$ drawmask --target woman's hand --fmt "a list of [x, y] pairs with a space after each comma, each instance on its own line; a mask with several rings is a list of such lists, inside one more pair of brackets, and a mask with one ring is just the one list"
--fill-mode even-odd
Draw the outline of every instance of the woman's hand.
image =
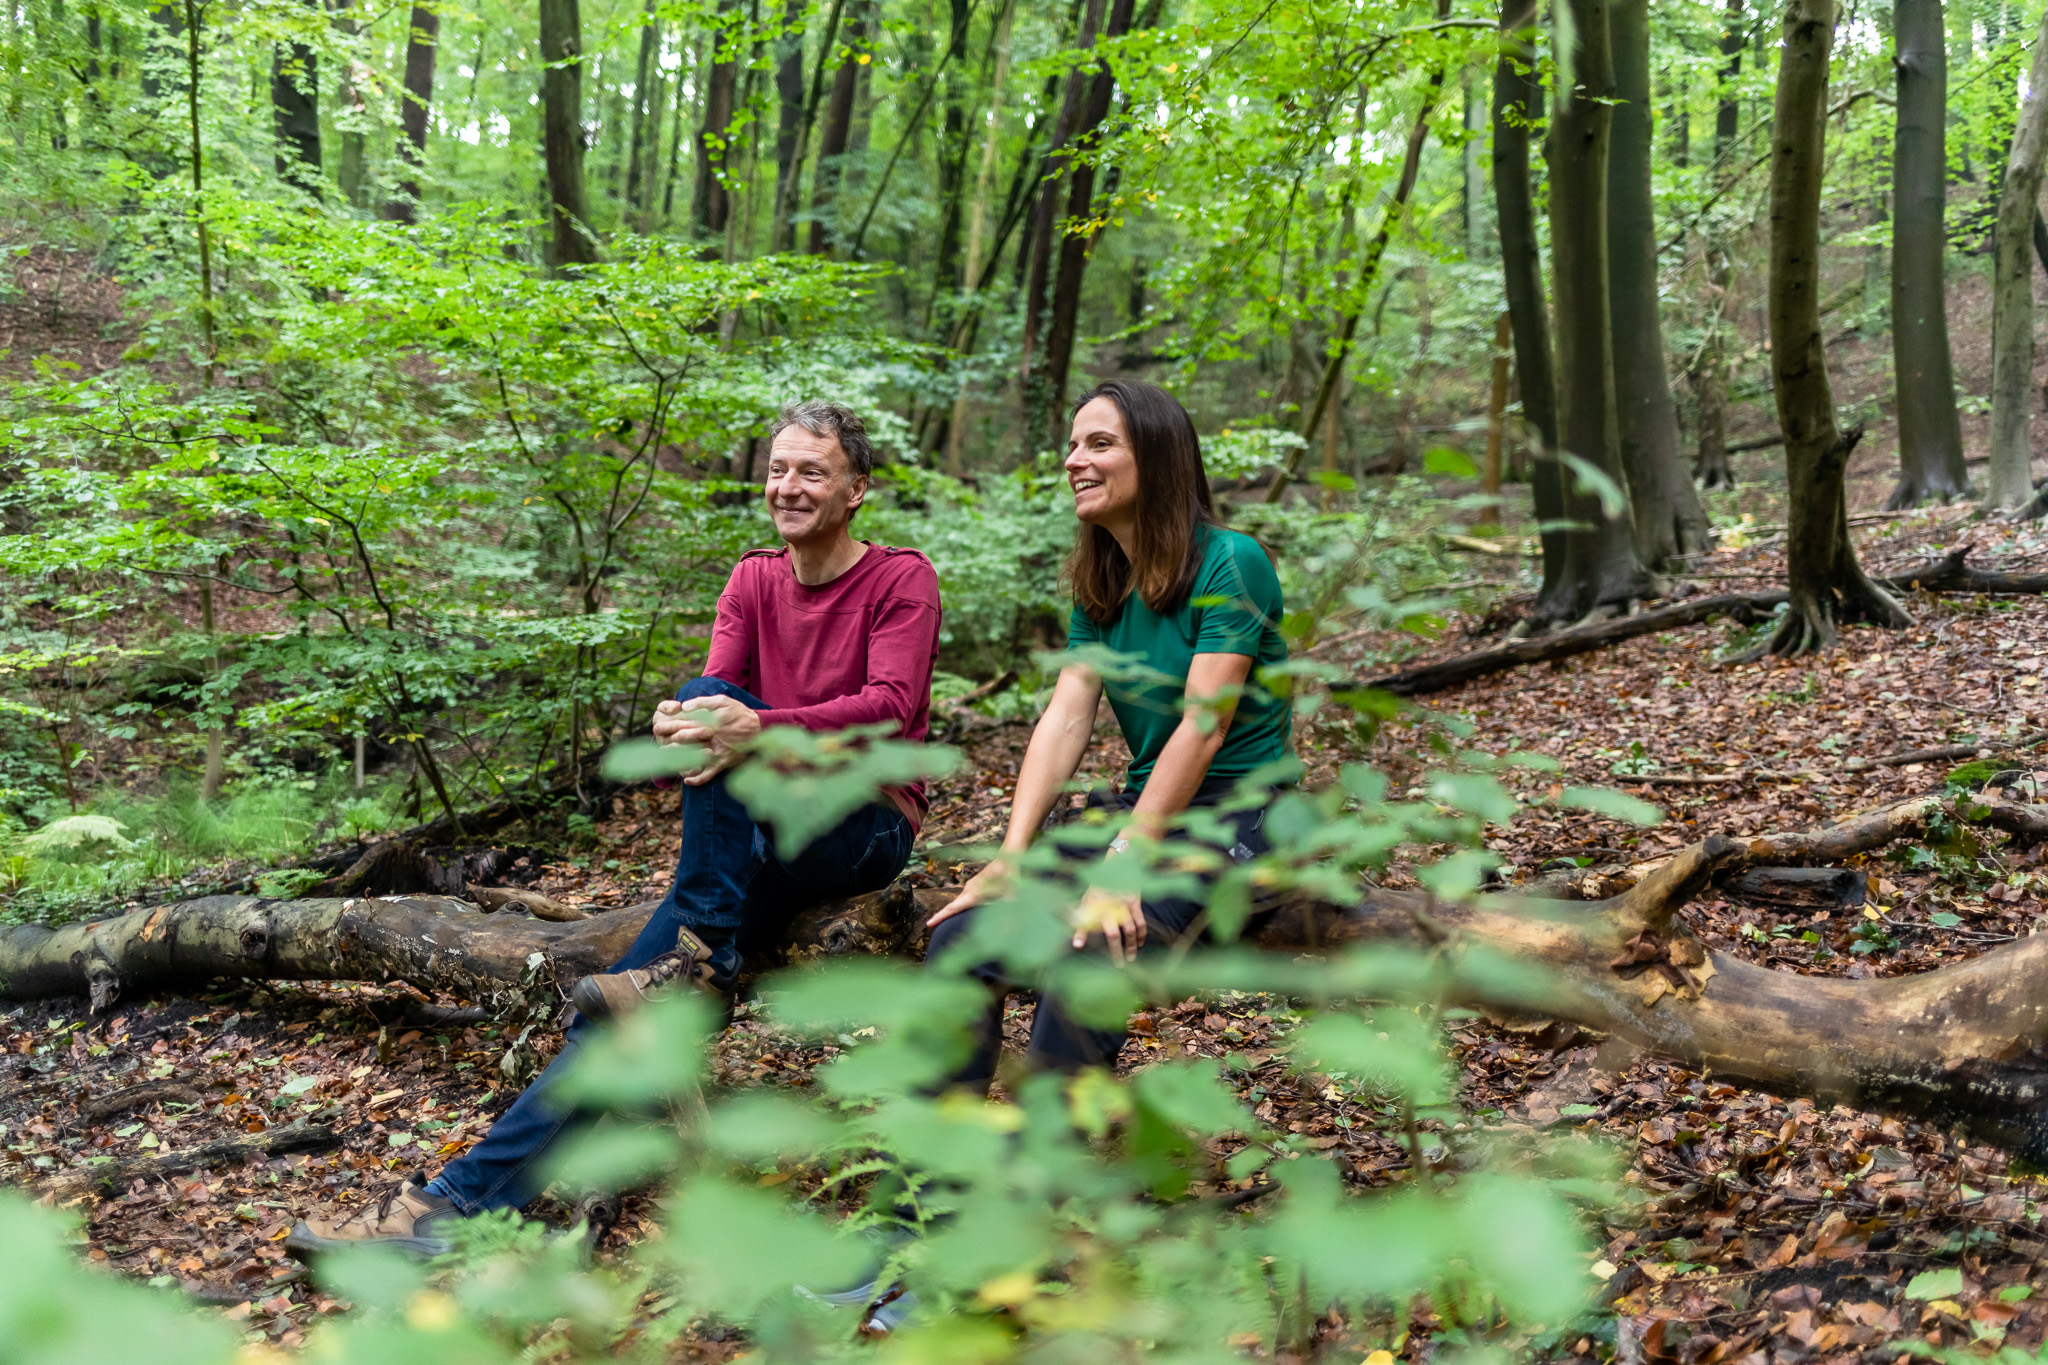
[[986, 902], [996, 899], [1008, 891], [1011, 873], [1009, 866], [1003, 859], [997, 858], [987, 864], [966, 883], [952, 900], [927, 919], [925, 927], [930, 928]]
[[1140, 894], [1111, 892], [1092, 888], [1084, 894], [1076, 913], [1076, 929], [1071, 946], [1077, 950], [1083, 948], [1091, 933], [1100, 932], [1108, 945], [1113, 961], [1120, 966], [1134, 958], [1147, 937]]

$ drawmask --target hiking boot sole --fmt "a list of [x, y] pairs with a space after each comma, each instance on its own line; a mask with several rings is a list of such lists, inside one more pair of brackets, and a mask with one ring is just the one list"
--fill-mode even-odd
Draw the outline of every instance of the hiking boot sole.
[[330, 1238], [315, 1234], [303, 1221], [294, 1227], [284, 1240], [283, 1245], [286, 1251], [301, 1258], [363, 1247], [386, 1248], [423, 1260], [449, 1254], [454, 1249], [450, 1239], [433, 1237], [351, 1238]]

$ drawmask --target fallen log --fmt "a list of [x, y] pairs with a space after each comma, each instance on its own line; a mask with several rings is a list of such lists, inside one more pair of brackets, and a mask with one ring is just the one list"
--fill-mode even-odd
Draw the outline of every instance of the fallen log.
[[203, 1098], [200, 1092], [185, 1083], [169, 1080], [157, 1080], [121, 1088], [79, 1106], [78, 1114], [81, 1125], [90, 1127], [139, 1107], [168, 1102], [197, 1106]]
[[[1703, 944], [1678, 919], [1679, 908], [1706, 886], [1750, 871], [1834, 861], [1922, 831], [1935, 814], [1982, 815], [1972, 798], [1923, 797], [1868, 812], [1822, 830], [1735, 840], [1716, 836], [1625, 872], [1632, 885], [1592, 904], [1562, 905], [1516, 894], [1488, 894], [1463, 905], [1375, 889], [1356, 905], [1290, 904], [1266, 911], [1252, 927], [1251, 941], [1270, 951], [1297, 953], [1371, 941], [1429, 942], [1452, 954], [1484, 949], [1537, 969], [1515, 980], [1477, 972], [1460, 1003], [1536, 1013], [1611, 1034], [1689, 1067], [1780, 1094], [1845, 1102], [1963, 1126], [1983, 1138], [2048, 1163], [2048, 936], [2020, 940], [1931, 973], [1863, 981], [1762, 969]], [[562, 925], [496, 915], [444, 898], [284, 901], [215, 897], [85, 925], [0, 930], [0, 996], [92, 992], [100, 1009], [122, 991], [224, 975], [279, 979], [389, 979], [472, 995], [599, 970], [621, 953], [655, 907], [649, 903]], [[803, 915], [755, 960], [766, 966], [845, 953], [914, 954], [923, 940], [923, 917], [950, 893], [897, 885]], [[2032, 829], [2048, 812], [2001, 802], [2000, 821]]]
[[1951, 966], [1916, 975], [1861, 980], [1808, 976], [1762, 968], [1705, 946], [1685, 929], [1675, 912], [1717, 872], [1745, 856], [1741, 844], [1717, 836], [1679, 852], [1629, 891], [1601, 903], [1572, 907], [1511, 897], [1483, 897], [1470, 904], [1425, 903], [1422, 895], [1380, 891], [1356, 907], [1292, 906], [1279, 911], [1257, 936], [1260, 946], [1278, 950], [1392, 940], [1490, 950], [1536, 967], [1519, 990], [1501, 987], [1494, 974], [1474, 974], [1491, 989], [1470, 989], [1458, 1003], [1532, 1010], [1614, 1035], [1700, 1072], [1781, 1095], [1800, 1095], [1961, 1125], [1974, 1135], [2040, 1162], [2048, 1158], [2048, 935], [2020, 940]]
[[326, 1150], [341, 1144], [341, 1135], [334, 1129], [304, 1118], [254, 1134], [245, 1134], [171, 1152], [112, 1161], [67, 1171], [35, 1186], [36, 1193], [61, 1196], [88, 1190], [116, 1191], [138, 1179], [157, 1179], [230, 1164], [304, 1151]]
[[[0, 929], [0, 998], [25, 999], [86, 994], [95, 1014], [104, 1014], [124, 993], [226, 977], [266, 980], [398, 980], [425, 991], [483, 998], [537, 979], [562, 984], [604, 969], [623, 955], [659, 903], [648, 902], [569, 922], [548, 922], [485, 912], [468, 902], [437, 896], [280, 900], [219, 896], [141, 910], [103, 920], [59, 927], [17, 926]], [[744, 944], [755, 971], [839, 953], [911, 955], [922, 949], [924, 916], [948, 897], [900, 882], [882, 891], [816, 908], [796, 917], [776, 942]]]
[[[1598, 650], [1651, 634], [1701, 624], [1721, 615], [1745, 620], [1768, 612], [1789, 600], [1785, 592], [1722, 594], [1680, 602], [1625, 616], [1520, 640], [1340, 686], [1337, 690], [1377, 690], [1400, 696], [1414, 696], [1444, 690], [1492, 673], [1530, 664], [1555, 661]], [[1940, 558], [1875, 581], [1894, 593], [1963, 591], [1991, 594], [2036, 594], [2048, 592], [2048, 574], [2019, 574], [1969, 568], [1964, 561], [1972, 546], [1964, 546]]]
[[1486, 675], [1522, 665], [1553, 661], [1595, 651], [1646, 635], [1703, 623], [1719, 615], [1744, 619], [1765, 613], [1789, 599], [1784, 592], [1719, 594], [1514, 642], [1346, 685], [1352, 689], [1384, 691], [1399, 696], [1413, 696], [1443, 690]]

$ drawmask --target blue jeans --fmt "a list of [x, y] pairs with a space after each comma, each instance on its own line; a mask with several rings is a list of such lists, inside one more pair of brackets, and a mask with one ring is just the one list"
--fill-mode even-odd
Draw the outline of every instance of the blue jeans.
[[[626, 953], [609, 970], [624, 972], [676, 948], [679, 928], [687, 927], [714, 950], [713, 965], [721, 984], [729, 987], [740, 971], [743, 949], [770, 947], [794, 915], [807, 907], [879, 889], [893, 881], [908, 861], [914, 839], [909, 821], [890, 804], [863, 807], [787, 862], [776, 855], [771, 838], [729, 791], [722, 776], [702, 786], [682, 786], [682, 845], [672, 888]], [[569, 1027], [560, 1053], [469, 1151], [449, 1162], [427, 1188], [450, 1199], [464, 1214], [524, 1205], [540, 1193], [531, 1176], [536, 1164], [569, 1126], [586, 1117], [551, 1102], [547, 1093], [571, 1064], [591, 1024], [579, 1016]], [[706, 676], [683, 685], [678, 701], [726, 695], [760, 711], [767, 705], [738, 686]]]
[[[1069, 1072], [1088, 1066], [1113, 1067], [1128, 1035], [1124, 1029], [1089, 1029], [1071, 1018], [1055, 995], [1041, 990], [1026, 1054], [1026, 1065], [1039, 1069]], [[987, 962], [970, 967], [966, 973], [991, 989], [991, 1005], [977, 1028], [975, 1053], [949, 1083], [984, 1094], [995, 1074], [1002, 1041], [1001, 1026], [1004, 1002], [1009, 992], [1030, 988], [1035, 983], [1014, 979], [999, 962]], [[1141, 954], [1165, 952], [1195, 924], [1204, 902], [1177, 897], [1143, 899], [1141, 908], [1148, 928]], [[1265, 833], [1265, 806], [1225, 814], [1234, 841], [1221, 851], [1234, 862], [1247, 862], [1267, 852], [1270, 846]], [[925, 955], [929, 965], [966, 931], [977, 913], [971, 909], [939, 924], [931, 933]], [[1214, 806], [1235, 792], [1235, 779], [1207, 779], [1191, 799], [1190, 806]], [[1137, 798], [1126, 792], [1091, 792], [1089, 806], [1130, 810]], [[1092, 856], [1063, 845], [1072, 857]]]

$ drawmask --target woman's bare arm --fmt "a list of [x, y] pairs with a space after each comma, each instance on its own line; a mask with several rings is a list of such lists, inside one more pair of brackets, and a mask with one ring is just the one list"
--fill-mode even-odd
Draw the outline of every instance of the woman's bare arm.
[[[1061, 671], [1051, 700], [1037, 724], [1028, 745], [1013, 798], [1011, 815], [1002, 846], [1005, 853], [1020, 853], [1030, 846], [1065, 786], [1077, 770], [1090, 739], [1102, 687], [1100, 677], [1084, 666], [1072, 665]], [[966, 884], [959, 894], [927, 921], [932, 926], [994, 897], [994, 883], [1007, 871], [1002, 858], [992, 862]]]

